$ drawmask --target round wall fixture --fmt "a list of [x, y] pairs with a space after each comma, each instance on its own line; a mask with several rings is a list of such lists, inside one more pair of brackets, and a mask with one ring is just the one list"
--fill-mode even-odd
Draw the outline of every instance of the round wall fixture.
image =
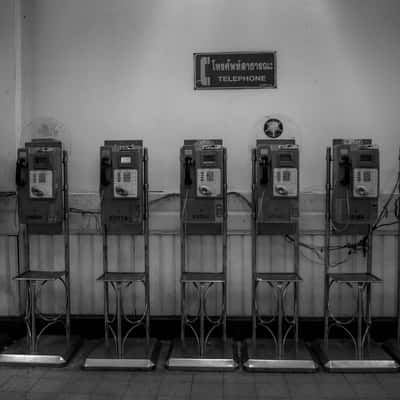
[[283, 125], [281, 121], [279, 119], [275, 118], [269, 118], [264, 124], [264, 133], [270, 138], [277, 138], [281, 136], [283, 132]]

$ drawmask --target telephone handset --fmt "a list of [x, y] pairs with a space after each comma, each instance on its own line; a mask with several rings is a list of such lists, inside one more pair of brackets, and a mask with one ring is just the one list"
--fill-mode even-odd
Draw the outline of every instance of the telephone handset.
[[349, 156], [346, 155], [341, 157], [341, 162], [340, 160], [339, 164], [341, 167], [341, 176], [339, 180], [342, 186], [349, 186], [351, 182], [351, 171], [352, 165]]
[[17, 160], [16, 167], [16, 184], [19, 188], [26, 185], [26, 171], [28, 166], [26, 160], [22, 158], [21, 158]]
[[184, 164], [184, 183], [187, 187], [188, 186], [192, 185], [193, 181], [191, 175], [191, 168], [194, 163], [193, 164], [193, 159], [190, 157], [185, 157]]
[[110, 170], [111, 165], [111, 161], [110, 157], [104, 155], [101, 159], [101, 175], [100, 173], [101, 186], [107, 186], [111, 183]]
[[261, 173], [260, 184], [264, 185], [268, 184], [268, 169], [269, 163], [268, 156], [262, 156], [261, 159], [260, 163], [261, 167]]

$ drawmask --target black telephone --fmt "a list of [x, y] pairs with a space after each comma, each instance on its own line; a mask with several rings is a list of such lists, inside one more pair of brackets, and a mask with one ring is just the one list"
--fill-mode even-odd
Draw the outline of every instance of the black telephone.
[[341, 176], [339, 180], [342, 186], [349, 186], [351, 182], [351, 166], [352, 168], [351, 162], [349, 156], [346, 155], [341, 157], [341, 162], [340, 160], [339, 164], [341, 168]]
[[27, 167], [28, 167], [26, 159], [22, 158], [21, 158], [17, 160], [16, 167], [16, 184], [19, 188], [26, 185], [26, 175]]
[[260, 180], [260, 184], [264, 185], [268, 184], [268, 173], [269, 161], [268, 156], [262, 156], [261, 159], [260, 164], [262, 168], [262, 171]]
[[190, 157], [185, 157], [184, 164], [185, 167], [184, 171], [184, 183], [187, 187], [188, 186], [192, 185], [193, 181], [191, 175], [191, 168], [193, 165], [193, 159]]
[[100, 173], [101, 186], [107, 186], [111, 183], [110, 170], [111, 164], [111, 160], [109, 156], [103, 156], [101, 160], [101, 175]]

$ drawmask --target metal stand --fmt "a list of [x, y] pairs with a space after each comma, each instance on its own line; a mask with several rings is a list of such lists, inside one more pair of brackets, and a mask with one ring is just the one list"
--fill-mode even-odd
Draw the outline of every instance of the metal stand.
[[[149, 271], [149, 228], [147, 150], [144, 149], [144, 210], [144, 272], [108, 272], [108, 240], [106, 225], [103, 226], [103, 274], [97, 279], [104, 283], [104, 329], [105, 339], [103, 343], [96, 347], [85, 361], [83, 367], [87, 369], [118, 369], [149, 370], [155, 368], [160, 347], [158, 340], [150, 339], [150, 294]], [[136, 318], [132, 318], [125, 314], [123, 307], [123, 289], [136, 283], [143, 284], [145, 292], [145, 304], [143, 314]], [[139, 327], [145, 328], [145, 339], [134, 339], [129, 337]], [[110, 289], [114, 293], [116, 306], [114, 314], [110, 311]], [[124, 332], [123, 325], [128, 326]]]
[[[396, 312], [397, 318], [397, 332], [396, 339], [391, 339], [384, 343], [384, 349], [400, 364], [400, 221], [399, 219], [397, 234], [397, 308]], [[397, 180], [399, 185], [398, 188], [398, 202], [396, 208], [400, 207], [400, 150], [399, 152], [399, 165], [398, 176]], [[400, 209], [397, 209], [397, 213], [399, 213], [400, 213]], [[400, 218], [399, 214], [395, 217]]]
[[[47, 365], [62, 366], [67, 363], [80, 344], [80, 338], [71, 337], [70, 320], [70, 279], [69, 228], [68, 183], [67, 154], [64, 150], [63, 154], [64, 196], [64, 257], [65, 263], [64, 270], [55, 271], [43, 270], [30, 270], [30, 254], [29, 227], [25, 226], [23, 234], [25, 270], [13, 279], [25, 284], [25, 314], [24, 319], [27, 331], [27, 337], [6, 348], [0, 355], [0, 363], [15, 364]], [[55, 316], [42, 314], [38, 309], [37, 300], [40, 295], [40, 291], [46, 283], [60, 281], [65, 291], [65, 312]], [[44, 335], [46, 329], [60, 322], [65, 328], [65, 336], [54, 336]]]
[[[396, 370], [399, 366], [384, 352], [382, 348], [370, 339], [371, 322], [371, 288], [372, 284], [382, 283], [381, 279], [372, 274], [372, 245], [373, 235], [371, 229], [368, 230], [367, 247], [367, 264], [366, 272], [358, 273], [330, 273], [330, 264], [331, 218], [331, 149], [328, 147], [326, 158], [326, 193], [325, 216], [325, 269], [324, 292], [324, 341], [318, 340], [313, 343], [313, 349], [326, 370], [330, 372], [383, 372]], [[334, 286], [345, 285], [351, 288], [355, 294], [356, 303], [355, 310], [351, 316], [346, 318], [341, 318], [334, 315], [331, 308], [331, 297]], [[333, 327], [337, 327], [343, 330], [349, 338], [348, 340], [333, 340], [328, 338]]]
[[[318, 367], [311, 357], [304, 344], [298, 337], [298, 285], [302, 280], [299, 274], [299, 225], [297, 219], [295, 223], [294, 246], [294, 272], [279, 272], [263, 273], [257, 271], [257, 239], [259, 235], [257, 228], [257, 201], [255, 197], [255, 170], [256, 154], [253, 150], [253, 161], [252, 238], [252, 339], [245, 342], [242, 347], [242, 360], [245, 369], [249, 371], [274, 371], [315, 372]], [[275, 312], [273, 316], [267, 319], [261, 315], [257, 298], [257, 289], [261, 283], [265, 283], [272, 289], [276, 304]], [[293, 285], [293, 292], [291, 317], [286, 314], [285, 301], [288, 290]], [[257, 339], [257, 327], [263, 328], [271, 338], [267, 339]], [[294, 338], [289, 339], [291, 331]]]
[[[232, 370], [238, 367], [237, 345], [227, 340], [226, 323], [227, 275], [227, 187], [224, 174], [224, 180], [223, 185], [224, 207], [222, 226], [222, 272], [187, 272], [187, 236], [184, 209], [181, 204], [180, 227], [181, 243], [181, 340], [175, 340], [170, 350], [170, 354], [166, 364], [168, 369], [195, 370]], [[214, 319], [207, 314], [207, 297], [210, 288], [219, 283], [222, 287], [221, 311], [219, 316]], [[189, 316], [187, 304], [187, 290], [191, 284], [196, 290], [199, 301], [197, 316]], [[218, 327], [222, 327], [222, 339], [211, 338], [211, 334]], [[194, 340], [185, 337], [185, 329], [189, 327], [194, 336]], [[226, 170], [226, 157], [224, 157], [224, 167]]]

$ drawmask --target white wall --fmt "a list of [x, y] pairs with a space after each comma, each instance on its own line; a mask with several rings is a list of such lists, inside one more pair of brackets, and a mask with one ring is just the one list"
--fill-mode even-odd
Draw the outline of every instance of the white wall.
[[16, 45], [15, 36], [16, 32], [15, 3], [13, 0], [1, 0], [0, 3], [0, 172], [0, 190], [10, 191], [14, 189], [14, 176], [13, 171], [15, 163], [16, 145], [15, 137], [16, 133], [15, 127], [16, 117], [16, 64], [17, 60], [16, 55]]
[[[230, 190], [250, 191], [250, 148], [262, 133], [257, 130], [264, 115], [275, 113], [282, 114], [299, 127], [293, 132], [301, 146], [301, 186], [303, 191], [323, 192], [325, 148], [333, 137], [371, 137], [381, 146], [382, 192], [390, 192], [397, 169], [397, 154], [400, 143], [400, 45], [400, 0], [390, 0], [171, 0], [0, 0], [0, 190], [13, 190], [15, 152], [21, 127], [36, 117], [54, 117], [66, 126], [72, 148], [70, 175], [70, 192], [98, 192], [98, 148], [104, 139], [143, 138], [150, 152], [150, 184], [152, 190], [176, 191], [178, 187], [178, 150], [185, 138], [222, 137], [228, 149]], [[278, 59], [278, 88], [274, 90], [193, 91], [193, 51], [276, 50]], [[160, 206], [152, 210], [151, 227], [152, 298], [155, 314], [175, 314], [179, 312], [179, 238], [175, 235], [178, 222], [176, 204], [166, 203], [170, 214]], [[101, 267], [100, 235], [93, 235], [93, 225], [74, 214], [71, 218], [71, 264], [73, 313], [101, 313], [101, 287], [95, 282]], [[250, 294], [248, 214], [230, 201], [229, 276], [229, 315], [248, 315]], [[394, 232], [376, 239], [374, 270], [386, 282], [374, 291], [374, 315], [391, 316], [395, 313], [396, 253]], [[0, 315], [16, 313], [16, 285], [10, 280], [16, 271], [15, 238], [0, 238], [1, 271]], [[301, 315], [321, 315], [322, 265], [302, 257], [301, 270], [304, 281], [301, 291]], [[311, 234], [302, 238], [314, 245], [322, 245], [322, 237], [316, 235], [322, 226], [322, 196], [303, 195], [301, 228]], [[289, 249], [271, 237], [268, 246], [261, 247], [262, 264], [267, 268], [278, 266], [291, 267]], [[42, 237], [32, 243], [32, 265], [53, 265], [63, 254]], [[5, 210], [4, 201], [0, 205], [0, 232], [14, 233], [15, 203]], [[72, 196], [72, 204], [98, 207], [97, 196]], [[128, 263], [130, 246], [123, 240], [110, 248]], [[202, 254], [210, 255], [209, 246], [214, 240], [204, 238], [196, 262], [202, 262]], [[359, 254], [344, 267], [359, 271], [365, 260]], [[339, 309], [346, 310], [351, 297], [340, 294]], [[56, 304], [53, 292], [43, 302]], [[1, 211], [8, 213], [7, 225]]]
[[[303, 190], [323, 191], [324, 150], [333, 137], [372, 137], [382, 148], [382, 181], [384, 193], [390, 190], [397, 165], [397, 153], [400, 142], [400, 70], [400, 2], [368, 0], [268, 0], [152, 0], [148, 1], [116, 0], [32, 0], [34, 4], [32, 46], [31, 117], [52, 116], [66, 125], [70, 133], [72, 148], [70, 185], [73, 192], [98, 191], [98, 147], [105, 138], [143, 138], [150, 151], [150, 189], [172, 191], [178, 189], [178, 150], [185, 138], [222, 137], [228, 149], [229, 165], [228, 183], [232, 189], [248, 191], [250, 178], [249, 150], [258, 134], [256, 128], [263, 116], [272, 113], [284, 114], [300, 128], [295, 134], [302, 147], [301, 185]], [[278, 66], [278, 90], [193, 91], [193, 51], [276, 50]]]

